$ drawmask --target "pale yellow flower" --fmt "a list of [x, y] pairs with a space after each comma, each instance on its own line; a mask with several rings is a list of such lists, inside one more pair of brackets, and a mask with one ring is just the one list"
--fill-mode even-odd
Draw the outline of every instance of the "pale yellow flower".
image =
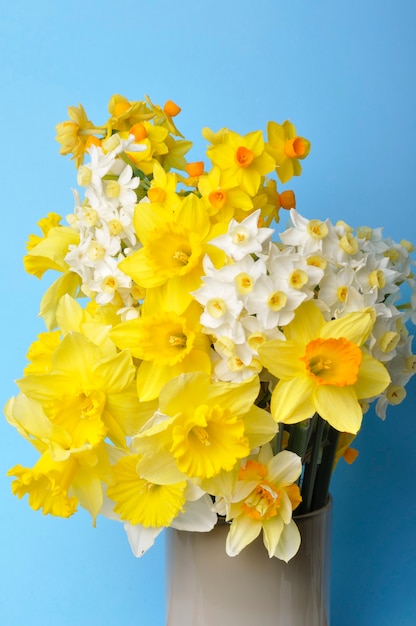
[[370, 308], [348, 314], [341, 318], [327, 322], [313, 301], [307, 301], [297, 309], [294, 320], [284, 328], [287, 341], [275, 340], [264, 343], [259, 349], [260, 358], [263, 364], [279, 381], [273, 391], [271, 405], [272, 414], [277, 421], [292, 424], [310, 418], [316, 412], [337, 430], [355, 434], [360, 428], [363, 413], [359, 400], [375, 397], [389, 385], [390, 377], [384, 365], [360, 348], [369, 336], [375, 320], [374, 310]]

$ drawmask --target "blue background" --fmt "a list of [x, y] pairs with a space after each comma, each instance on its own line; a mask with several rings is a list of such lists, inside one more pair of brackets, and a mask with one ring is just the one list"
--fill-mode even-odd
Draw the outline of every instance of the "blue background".
[[[204, 125], [216, 130], [225, 125], [241, 133], [265, 127], [268, 120], [292, 119], [300, 133], [312, 140], [312, 151], [301, 178], [293, 180], [300, 212], [310, 218], [343, 219], [353, 225], [385, 226], [385, 235], [416, 240], [414, 178], [416, 133], [415, 93], [416, 7], [414, 0], [257, 0], [190, 2], [125, 0], [121, 2], [77, 0], [64, 2], [14, 0], [14, 4], [0, 10], [1, 217], [1, 258], [3, 294], [1, 309], [1, 401], [15, 393], [14, 379], [21, 376], [27, 348], [44, 326], [36, 315], [45, 284], [24, 274], [21, 261], [27, 234], [36, 230], [35, 223], [48, 212], [71, 213], [75, 170], [69, 160], [58, 155], [54, 125], [67, 118], [66, 107], [82, 102], [90, 118], [100, 124], [107, 116], [107, 102], [114, 92], [138, 101], [147, 93], [157, 104], [172, 99], [183, 107], [177, 125], [195, 146], [189, 156], [195, 160], [203, 159], [205, 143], [199, 133]], [[0, 424], [0, 623], [5, 626], [120, 626], [164, 626], [164, 566], [163, 539], [139, 561], [133, 558], [121, 525], [102, 519], [95, 530], [83, 511], [68, 521], [42, 516], [11, 495], [6, 470], [16, 463], [33, 464], [36, 454], [3, 419]], [[385, 423], [368, 413], [356, 444], [361, 453], [354, 466], [340, 464], [331, 487], [335, 501], [333, 543], [332, 626], [413, 626], [416, 622], [415, 444], [416, 438], [416, 381], [411, 382], [405, 403], [391, 410]]]

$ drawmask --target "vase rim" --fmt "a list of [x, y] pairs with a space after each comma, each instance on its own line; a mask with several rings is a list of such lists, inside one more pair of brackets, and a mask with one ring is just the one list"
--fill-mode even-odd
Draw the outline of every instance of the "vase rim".
[[293, 518], [295, 521], [300, 520], [309, 519], [307, 518], [315, 517], [320, 515], [324, 515], [328, 510], [332, 508], [333, 500], [331, 493], [330, 495], [329, 493], [328, 498], [326, 504], [322, 507], [318, 509], [300, 515], [296, 515], [296, 513], [294, 513]]

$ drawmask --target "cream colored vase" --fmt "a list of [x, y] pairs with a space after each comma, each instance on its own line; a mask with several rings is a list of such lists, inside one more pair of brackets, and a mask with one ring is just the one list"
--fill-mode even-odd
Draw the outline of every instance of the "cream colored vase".
[[261, 538], [251, 544], [236, 557], [227, 557], [225, 550], [225, 541], [228, 530], [228, 524], [218, 524], [210, 533], [188, 532], [169, 530], [166, 537], [167, 561], [167, 626], [329, 626], [331, 534], [331, 515], [332, 501], [316, 512], [295, 518], [302, 536], [301, 548], [295, 557], [287, 564], [275, 558], [269, 559]]

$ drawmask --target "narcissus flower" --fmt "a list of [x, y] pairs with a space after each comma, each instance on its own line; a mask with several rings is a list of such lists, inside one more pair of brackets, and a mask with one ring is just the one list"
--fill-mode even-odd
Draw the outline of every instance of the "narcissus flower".
[[93, 123], [89, 120], [85, 111], [80, 103], [77, 107], [68, 107], [68, 113], [71, 120], [57, 124], [56, 129], [57, 132], [56, 139], [61, 145], [60, 154], [64, 155], [71, 154], [77, 168], [82, 164], [85, 152], [88, 146], [88, 140], [99, 141], [94, 135], [98, 133], [103, 134], [103, 127], [96, 128]]
[[165, 384], [174, 377], [186, 372], [197, 371], [211, 372], [211, 361], [209, 355], [210, 345], [209, 338], [203, 334], [199, 319], [201, 311], [197, 303], [192, 303], [182, 317], [173, 312], [163, 312], [150, 316], [143, 316], [137, 319], [124, 322], [116, 326], [110, 333], [111, 337], [118, 347], [129, 349], [132, 355], [142, 361], [138, 367], [137, 376], [137, 390], [140, 401], [152, 400], [157, 397]]
[[252, 196], [256, 194], [259, 188], [262, 176], [271, 172], [275, 165], [274, 159], [266, 152], [261, 131], [255, 131], [244, 136], [244, 137], [234, 132], [230, 131], [224, 135], [222, 143], [216, 143], [207, 150], [207, 155], [221, 171], [221, 183], [224, 188], [230, 188], [238, 186], [245, 192]]
[[341, 318], [327, 322], [313, 301], [307, 301], [298, 308], [292, 322], [283, 329], [287, 341], [275, 340], [264, 343], [259, 349], [260, 358], [263, 364], [279, 381], [273, 391], [271, 405], [272, 414], [277, 421], [291, 424], [300, 422], [311, 417], [316, 412], [337, 430], [356, 434], [361, 425], [363, 411], [358, 400], [371, 398], [383, 392], [389, 383], [390, 378], [385, 366], [365, 352], [361, 347], [369, 336], [375, 321], [375, 314], [372, 308], [348, 314]]
[[111, 356], [104, 356], [98, 346], [79, 333], [74, 332], [66, 335], [53, 354], [51, 370], [43, 374], [30, 374], [17, 382], [22, 392], [32, 399], [41, 404], [46, 415], [54, 424], [62, 427], [70, 436], [69, 448], [78, 448], [84, 444], [97, 445], [108, 437], [118, 445], [124, 446], [125, 436], [131, 422], [131, 412], [139, 409], [139, 402], [135, 392], [135, 370], [131, 356], [127, 350]]
[[239, 460], [248, 455], [252, 449], [270, 440], [276, 430], [271, 417], [267, 412], [254, 405], [259, 389], [258, 378], [253, 378], [245, 384], [215, 383], [211, 384], [209, 376], [203, 373], [189, 373], [172, 380], [161, 391], [159, 401], [159, 413], [155, 417], [155, 423], [142, 431], [134, 439], [134, 445], [137, 451], [144, 455], [138, 466], [142, 475], [152, 482], [163, 483], [179, 482], [184, 476], [193, 479], [212, 478], [224, 470], [229, 472]]
[[203, 256], [208, 252], [218, 258], [223, 258], [223, 253], [206, 243], [218, 232], [211, 228], [207, 213], [200, 199], [192, 194], [183, 199], [181, 205], [173, 214], [169, 209], [157, 208], [148, 203], [137, 204], [134, 221], [137, 235], [144, 246], [120, 262], [118, 267], [133, 279], [138, 285], [147, 289], [147, 303], [154, 297], [158, 299], [156, 304], [154, 300], [151, 305], [153, 310], [172, 310], [181, 315], [192, 300], [191, 292], [200, 286], [201, 281]]
[[274, 158], [277, 166], [276, 172], [281, 182], [286, 183], [294, 176], [300, 175], [302, 170], [299, 161], [307, 157], [310, 150], [310, 142], [304, 138], [297, 135], [295, 127], [290, 121], [286, 120], [282, 125], [272, 121], [268, 123], [268, 139], [267, 150]]
[[226, 551], [229, 556], [237, 555], [263, 531], [263, 541], [270, 557], [277, 557], [287, 562], [296, 554], [300, 545], [300, 533], [292, 517], [292, 512], [301, 502], [299, 486], [293, 483], [299, 478], [302, 468], [301, 458], [292, 452], [283, 451], [274, 456], [270, 447], [266, 445], [261, 450], [257, 458], [250, 459], [244, 463], [240, 469], [229, 501], [220, 499], [217, 504], [217, 511], [226, 515], [227, 521], [232, 521], [226, 542]]

